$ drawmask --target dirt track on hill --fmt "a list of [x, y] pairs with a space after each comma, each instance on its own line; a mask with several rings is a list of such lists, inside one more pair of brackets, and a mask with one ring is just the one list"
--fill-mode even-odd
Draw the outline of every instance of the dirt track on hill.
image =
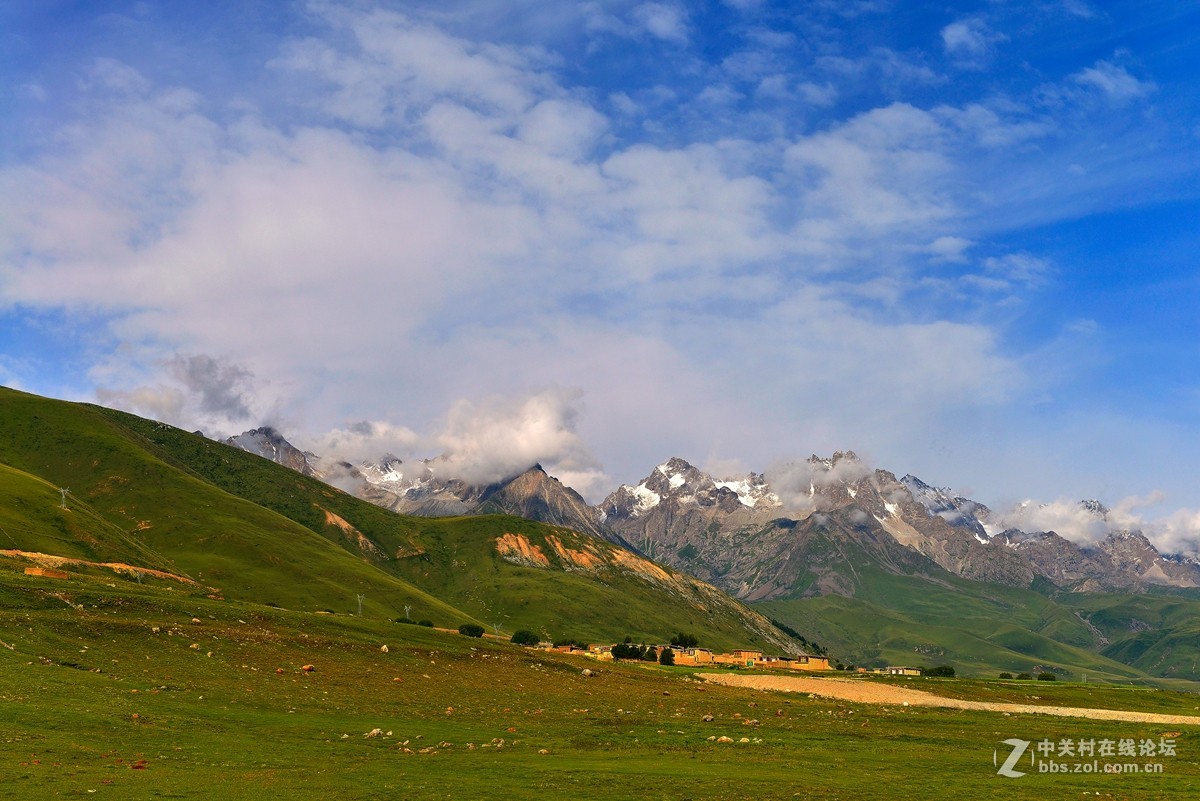
[[703, 679], [711, 683], [762, 690], [807, 693], [861, 703], [884, 704], [935, 707], [1008, 713], [1035, 714], [1148, 723], [1180, 724], [1200, 726], [1200, 717], [1103, 709], [1063, 707], [994, 702], [973, 701], [943, 697], [928, 692], [892, 686], [871, 681], [805, 677], [722, 674], [701, 674]]

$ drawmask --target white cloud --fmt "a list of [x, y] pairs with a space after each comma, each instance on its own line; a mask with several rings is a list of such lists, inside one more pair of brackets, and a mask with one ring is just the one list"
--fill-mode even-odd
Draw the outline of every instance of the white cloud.
[[686, 10], [678, 5], [658, 2], [648, 2], [639, 5], [633, 9], [632, 15], [637, 24], [646, 31], [657, 38], [679, 44], [686, 44], [688, 40], [688, 28]]
[[1200, 512], [1188, 509], [1180, 509], [1162, 517], [1149, 517], [1142, 511], [1162, 504], [1167, 495], [1160, 491], [1154, 491], [1145, 496], [1127, 496], [1103, 513], [1094, 512], [1078, 501], [1063, 499], [1045, 503], [1027, 501], [992, 518], [998, 529], [1017, 528], [1025, 532], [1052, 531], [1081, 546], [1096, 545], [1114, 531], [1141, 531], [1162, 554], [1200, 555]]
[[473, 484], [489, 484], [515, 475], [540, 462], [553, 474], [569, 475], [575, 483], [586, 483], [585, 490], [602, 474], [600, 466], [576, 431], [581, 393], [575, 390], [549, 389], [520, 400], [493, 398], [480, 402], [462, 400], [454, 404], [436, 440], [444, 451], [447, 474], [463, 478]]
[[249, 424], [257, 425], [255, 418], [263, 415], [265, 407], [257, 395], [252, 374], [240, 365], [205, 354], [177, 354], [158, 363], [157, 380], [130, 389], [102, 386], [95, 393], [101, 403], [185, 428], [200, 428], [215, 434], [238, 433]]
[[966, 260], [965, 251], [973, 245], [972, 241], [962, 237], [948, 236], [940, 236], [928, 245], [928, 251], [938, 259], [951, 262], [962, 262]]
[[294, 444], [325, 459], [338, 459], [357, 464], [380, 459], [390, 454], [405, 459], [430, 455], [421, 453], [423, 440], [421, 436], [406, 426], [385, 421], [358, 421], [314, 435], [307, 435], [303, 432], [287, 436], [294, 437]]
[[1094, 65], [1072, 75], [1070, 79], [1077, 84], [1099, 91], [1114, 102], [1123, 103], [1146, 96], [1156, 91], [1157, 87], [1153, 82], [1143, 81], [1130, 74], [1126, 68], [1108, 61], [1100, 60]]
[[984, 19], [973, 17], [955, 21], [945, 26], [940, 32], [944, 48], [947, 55], [965, 65], [981, 66], [991, 55], [995, 45], [1000, 42], [1007, 40], [1007, 36], [991, 29]]
[[830, 463], [811, 459], [776, 463], [767, 468], [764, 475], [772, 489], [786, 508], [795, 513], [804, 515], [831, 508], [823, 492], [828, 487], [840, 484], [852, 485], [873, 474], [874, 470], [865, 461], [849, 458], [840, 458]]

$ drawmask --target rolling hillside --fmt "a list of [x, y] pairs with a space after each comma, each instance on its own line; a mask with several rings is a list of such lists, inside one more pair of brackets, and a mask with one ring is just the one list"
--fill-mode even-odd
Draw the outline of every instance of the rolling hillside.
[[[508, 631], [528, 627], [553, 637], [612, 639], [629, 634], [649, 640], [663, 639], [679, 629], [691, 630], [713, 646], [757, 645], [782, 651], [794, 645], [763, 617], [702, 582], [654, 564], [613, 545], [562, 528], [500, 515], [443, 519], [406, 518], [354, 498], [319, 481], [231, 447], [165, 425], [101, 407], [50, 400], [5, 389], [0, 392], [0, 464], [46, 482], [34, 505], [56, 500], [55, 487], [67, 486], [104, 528], [93, 549], [135, 558], [134, 548], [143, 549], [140, 564], [166, 567], [232, 597], [300, 609], [354, 612], [360, 594], [367, 614], [395, 617], [427, 618], [442, 626], [473, 619]], [[52, 508], [13, 531], [13, 543], [22, 551], [52, 541]]]

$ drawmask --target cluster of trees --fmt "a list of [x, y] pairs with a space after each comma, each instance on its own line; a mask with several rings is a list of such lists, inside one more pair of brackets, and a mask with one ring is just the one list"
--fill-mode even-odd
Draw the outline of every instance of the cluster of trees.
[[630, 642], [625, 642], [613, 646], [612, 651], [613, 658], [617, 660], [627, 660], [658, 661], [658, 650], [652, 646], [644, 646]]
[[923, 676], [946, 677], [955, 677], [955, 669], [949, 665], [940, 665], [930, 668], [921, 668], [921, 673]]
[[999, 679], [1033, 680], [1036, 676], [1036, 680], [1047, 681], [1054, 681], [1058, 678], [1056, 674], [1048, 672], [1040, 672], [1035, 675], [1027, 672], [1022, 672], [1015, 675], [1007, 672], [1003, 672], [999, 674]]
[[[675, 665], [674, 651], [670, 647], [657, 648], [653, 646], [633, 643], [631, 636], [626, 636], [623, 642], [612, 647], [612, 655], [614, 659], [621, 660], [656, 661], [664, 665]], [[511, 636], [511, 642], [524, 646], [536, 646], [541, 642], [541, 638], [537, 633], [527, 630], [518, 630]], [[678, 648], [691, 648], [699, 645], [699, 638], [692, 634], [678, 631], [670, 640], [671, 646]], [[483, 636], [483, 627], [476, 624], [465, 624], [459, 627], [459, 632], [466, 636], [479, 637]], [[560, 638], [552, 640], [555, 647], [570, 646], [586, 648], [587, 644], [575, 638]]]

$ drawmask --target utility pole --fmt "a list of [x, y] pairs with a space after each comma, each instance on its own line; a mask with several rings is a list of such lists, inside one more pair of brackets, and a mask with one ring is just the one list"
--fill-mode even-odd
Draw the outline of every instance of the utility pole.
[[69, 488], [60, 488], [61, 498], [62, 498], [60, 508], [67, 509], [66, 499]]
[[404, 608], [405, 610], [405, 614], [406, 620], [411, 620], [411, 605], [406, 604]]
[[357, 594], [358, 610], [358, 616], [362, 617], [362, 607], [365, 596], [362, 594]]

